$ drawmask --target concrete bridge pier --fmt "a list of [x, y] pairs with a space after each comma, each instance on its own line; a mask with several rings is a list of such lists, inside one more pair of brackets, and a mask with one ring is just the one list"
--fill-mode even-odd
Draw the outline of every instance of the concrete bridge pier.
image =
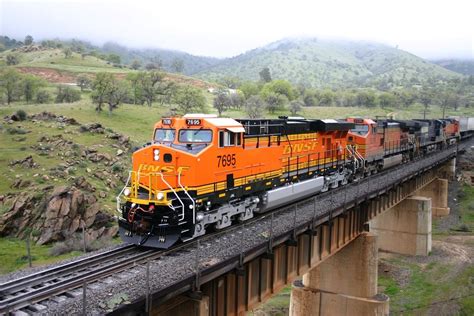
[[438, 174], [441, 178], [450, 180], [454, 180], [455, 179], [456, 171], [456, 157], [453, 158], [447, 162], [438, 170]]
[[409, 255], [418, 255], [427, 256], [431, 250], [432, 238], [431, 232], [432, 222], [432, 214], [431, 199], [423, 196], [410, 196], [398, 204], [377, 216], [370, 221], [370, 231], [376, 234], [379, 238], [379, 249], [391, 252]]
[[437, 178], [414, 193], [414, 196], [422, 196], [431, 199], [431, 204], [432, 216], [436, 217], [440, 217], [449, 215], [450, 209], [448, 206], [448, 180], [444, 179]]
[[293, 316], [347, 315], [389, 315], [389, 298], [384, 295], [377, 295], [377, 262], [378, 256], [377, 237], [371, 233], [363, 233], [339, 251], [303, 275], [303, 279], [295, 281], [292, 288], [289, 314]]

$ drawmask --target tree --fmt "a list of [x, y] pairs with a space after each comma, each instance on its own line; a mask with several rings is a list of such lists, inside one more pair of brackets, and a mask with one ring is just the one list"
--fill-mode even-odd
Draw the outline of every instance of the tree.
[[24, 40], [24, 44], [26, 45], [30, 45], [33, 44], [33, 37], [31, 35], [27, 35]]
[[81, 74], [76, 78], [76, 82], [79, 87], [80, 87], [82, 93], [85, 89], [86, 89], [90, 87], [92, 83], [92, 80], [87, 76], [83, 74]]
[[361, 91], [357, 93], [355, 100], [356, 105], [362, 107], [366, 106], [367, 107], [374, 107], [376, 104], [376, 97], [374, 93], [373, 92], [365, 91]]
[[239, 89], [244, 95], [245, 99], [247, 99], [252, 96], [254, 95], [258, 95], [260, 93], [261, 87], [256, 83], [251, 81], [247, 81], [243, 83], [242, 83]]
[[51, 97], [50, 96], [49, 92], [42, 90], [43, 91], [38, 91], [36, 95], [36, 103], [40, 104], [44, 104], [49, 102]]
[[96, 111], [98, 112], [102, 111], [102, 105], [107, 103], [110, 115], [115, 108], [116, 108], [128, 97], [129, 91], [129, 86], [126, 81], [118, 81], [111, 73], [97, 73], [96, 79], [93, 81], [92, 86], [93, 91], [91, 95], [94, 103], [96, 103]]
[[102, 109], [102, 105], [106, 102], [107, 95], [111, 89], [111, 87], [114, 83], [115, 79], [111, 73], [99, 72], [101, 73], [97, 73], [96, 77], [92, 84], [92, 92], [91, 96], [94, 103], [96, 103], [96, 111], [101, 113]]
[[219, 90], [213, 102], [214, 108], [216, 108], [218, 112], [219, 116], [221, 116], [223, 112], [231, 106], [231, 100], [227, 94], [224, 90]]
[[56, 101], [55, 99], [56, 104], [57, 103], [70, 103], [78, 101], [82, 98], [81, 97], [80, 91], [68, 86], [63, 86], [61, 85], [57, 87]]
[[206, 104], [206, 100], [201, 90], [194, 88], [191, 86], [186, 85], [179, 89], [175, 97], [175, 101], [181, 113], [185, 114], [191, 111], [203, 111]]
[[269, 82], [264, 85], [260, 92], [263, 98], [266, 99], [266, 95], [269, 94], [273, 93], [283, 95], [289, 100], [293, 100], [297, 94], [294, 90], [292, 86], [288, 81], [282, 80], [275, 80], [270, 82]]
[[254, 95], [250, 97], [245, 101], [245, 110], [248, 116], [252, 119], [261, 117], [264, 109], [265, 105], [264, 101], [257, 95]]
[[267, 95], [263, 98], [266, 103], [267, 110], [272, 114], [274, 114], [276, 110], [280, 110], [281, 109], [288, 103], [288, 99], [285, 95], [271, 92], [273, 93], [265, 94]]
[[271, 81], [272, 81], [270, 70], [268, 67], [265, 67], [259, 72], [260, 80], [263, 82], [267, 83]]
[[22, 77], [16, 70], [12, 69], [6, 69], [0, 72], [0, 90], [3, 90], [5, 94], [7, 103], [8, 104], [18, 99], [21, 95], [21, 81]]
[[319, 98], [318, 105], [321, 106], [330, 106], [333, 104], [335, 97], [335, 95], [333, 91], [326, 89], [319, 94]]
[[384, 108], [393, 106], [394, 105], [396, 101], [395, 97], [392, 93], [384, 92], [380, 94], [378, 98], [380, 107]]
[[171, 68], [177, 73], [179, 73], [183, 72], [184, 68], [184, 61], [182, 59], [176, 58], [172, 61], [171, 66]]
[[72, 53], [73, 53], [71, 48], [70, 47], [66, 47], [63, 51], [63, 53], [65, 57], [65, 59], [68, 59], [72, 57]]
[[297, 100], [294, 100], [290, 102], [289, 109], [292, 115], [296, 115], [302, 109], [302, 105], [301, 101]]
[[230, 106], [235, 109], [240, 109], [242, 106], [244, 102], [244, 98], [242, 93], [238, 92], [236, 93], [231, 93], [229, 96], [230, 102]]
[[12, 54], [8, 54], [6, 57], [6, 64], [9, 65], [15, 65], [19, 64], [19, 60], [17, 55]]
[[39, 88], [45, 86], [45, 85], [44, 81], [39, 78], [32, 75], [24, 75], [22, 80], [22, 84], [23, 94], [25, 98], [25, 101], [28, 103], [33, 100], [33, 99], [37, 92]]
[[398, 93], [398, 96], [400, 101], [405, 107], [409, 107], [410, 106], [414, 103], [416, 99], [416, 95], [414, 92], [410, 91], [402, 91]]
[[111, 62], [109, 63], [117, 64], [117, 65], [121, 63], [121, 59], [119, 55], [111, 53], [107, 57], [107, 61]]
[[425, 88], [420, 92], [419, 99], [420, 103], [422, 103], [424, 107], [423, 112], [423, 119], [426, 119], [426, 115], [430, 104], [431, 103], [433, 98], [433, 92]]
[[134, 61], [132, 62], [130, 67], [135, 70], [138, 70], [141, 66], [141, 62], [139, 60], [135, 59], [136, 60], [132, 60]]
[[220, 80], [220, 84], [221, 83], [226, 87], [230, 89], [235, 89], [241, 85], [241, 80], [237, 77], [232, 77], [226, 76]]
[[138, 72], [140, 73], [129, 73], [126, 78], [130, 83], [132, 95], [133, 95], [133, 103], [142, 105], [146, 102], [143, 96], [143, 89], [141, 83], [141, 79], [142, 73]]
[[150, 107], [155, 99], [158, 92], [159, 87], [159, 83], [164, 79], [164, 73], [157, 71], [152, 71], [150, 72], [142, 72], [139, 83], [140, 83], [143, 94], [143, 96], [147, 103]]
[[109, 110], [109, 114], [111, 114], [113, 110], [117, 108], [124, 100], [126, 100], [129, 94], [129, 86], [127, 82], [125, 81], [119, 81], [115, 79], [114, 80], [110, 88], [106, 95], [105, 101], [108, 105]]

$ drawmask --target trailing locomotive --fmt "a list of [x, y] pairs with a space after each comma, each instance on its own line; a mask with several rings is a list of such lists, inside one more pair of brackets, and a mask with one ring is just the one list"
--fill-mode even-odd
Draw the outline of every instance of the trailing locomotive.
[[243, 119], [219, 118], [212, 115], [190, 114], [182, 117], [164, 118], [155, 124], [152, 144], [133, 152], [132, 167], [127, 182], [117, 198], [117, 206], [119, 213], [119, 232], [124, 241], [136, 244], [160, 248], [168, 248], [179, 241], [186, 241], [205, 234], [206, 230], [226, 228], [236, 221], [245, 221], [259, 214], [361, 178], [367, 175], [412, 159], [429, 151], [453, 144], [460, 138], [458, 120], [416, 121], [376, 120], [353, 118], [345, 120], [310, 120], [301, 118], [257, 119]]

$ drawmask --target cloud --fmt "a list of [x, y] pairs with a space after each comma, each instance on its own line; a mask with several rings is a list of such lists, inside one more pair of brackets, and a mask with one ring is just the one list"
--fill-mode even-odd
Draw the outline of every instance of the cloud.
[[406, 0], [310, 1], [297, 0], [287, 1], [257, 1], [253, 0], [229, 1], [202, 0], [198, 1], [142, 1], [84, 0], [69, 1], [47, 0], [23, 1], [3, 0], [0, 9], [0, 33], [19, 38], [31, 33], [36, 39], [57, 37], [86, 39], [98, 43], [112, 40], [131, 47], [157, 47], [183, 50], [194, 54], [223, 57], [236, 55], [248, 50], [285, 37], [302, 36], [342, 37], [358, 40], [372, 40], [394, 45], [418, 55], [429, 58], [448, 57], [474, 58], [474, 20], [471, 15], [473, 5], [468, 1], [454, 0], [448, 1], [410, 1]]

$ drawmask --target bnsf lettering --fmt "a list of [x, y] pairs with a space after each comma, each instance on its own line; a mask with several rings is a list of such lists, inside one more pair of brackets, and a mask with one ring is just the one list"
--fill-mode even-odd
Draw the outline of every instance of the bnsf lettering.
[[291, 154], [291, 152], [295, 153], [307, 151], [312, 151], [316, 149], [317, 143], [315, 142], [307, 142], [309, 143], [304, 143], [292, 144], [290, 148], [290, 145], [285, 145], [283, 152], [283, 154]]
[[[140, 164], [139, 168], [140, 172], [156, 172], [167, 173], [171, 173], [175, 171], [175, 167], [171, 166], [156, 166], [152, 165]], [[190, 169], [190, 167], [186, 167], [182, 166], [177, 168], [177, 173], [182, 173], [185, 171]]]

